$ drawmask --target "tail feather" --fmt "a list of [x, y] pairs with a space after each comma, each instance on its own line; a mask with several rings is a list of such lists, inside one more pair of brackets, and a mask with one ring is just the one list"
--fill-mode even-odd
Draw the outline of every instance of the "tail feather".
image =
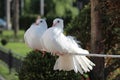
[[88, 57], [82, 56], [76, 56], [77, 60], [77, 61], [81, 66], [84, 71], [84, 72], [88, 72], [94, 68], [92, 67], [96, 65], [87, 58]]
[[90, 69], [91, 69], [92, 71], [93, 67], [91, 67], [96, 65], [86, 57], [84, 56], [80, 56], [84, 58], [83, 60], [85, 61], [89, 68]]
[[82, 71], [81, 65], [80, 67], [76, 60], [77, 59], [73, 58], [74, 62], [73, 60], [74, 64], [74, 70], [76, 73], [79, 72], [82, 74], [83, 74], [83, 69]]
[[82, 68], [84, 72], [88, 72], [89, 71], [88, 67], [85, 62], [81, 56], [76, 56], [74, 57], [78, 60], [77, 61]]
[[83, 60], [87, 66], [87, 69], [88, 67], [91, 71], [93, 68], [90, 64], [90, 60], [89, 60], [84, 56], [80, 56], [84, 58]]
[[88, 58], [84, 56], [74, 55], [62, 55], [64, 56], [59, 56], [59, 57], [56, 61], [56, 62], [54, 66], [54, 70], [62, 70], [67, 71], [74, 70], [76, 73], [79, 72], [82, 74], [84, 73], [82, 72], [88, 72], [94, 68], [92, 67], [96, 65], [88, 59]]
[[56, 60], [56, 62], [54, 66], [54, 70], [63, 70], [68, 71], [72, 70], [74, 65], [72, 64], [74, 64], [73, 61], [72, 56], [66, 55], [62, 56], [58, 56], [60, 57]]

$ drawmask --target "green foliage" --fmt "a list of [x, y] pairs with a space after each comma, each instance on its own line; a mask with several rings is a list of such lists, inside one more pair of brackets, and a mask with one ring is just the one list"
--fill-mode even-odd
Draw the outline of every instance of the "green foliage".
[[37, 15], [23, 15], [25, 16], [21, 16], [20, 19], [20, 29], [21, 29], [25, 30], [29, 28], [31, 24], [35, 22]]
[[24, 60], [21, 68], [19, 74], [19, 79], [22, 80], [80, 80], [80, 73], [76, 73], [72, 71], [66, 72], [68, 71], [55, 71], [54, 72], [53, 67], [55, 63], [56, 57], [51, 55], [50, 53], [45, 53], [47, 54], [43, 57], [42, 58], [42, 53], [33, 51], [29, 53]]
[[[44, 15], [47, 19], [47, 24], [48, 22], [49, 27], [51, 27], [53, 19], [57, 17], [61, 17], [61, 18], [65, 19], [66, 22], [65, 23], [66, 25], [69, 21], [70, 22], [71, 19], [78, 15], [79, 12], [77, 7], [74, 7], [73, 4], [74, 1], [72, 0], [65, 0], [67, 1], [63, 0], [58, 1], [60, 0], [49, 0], [51, 1], [47, 0], [44, 0]], [[40, 15], [40, 0], [25, 0], [25, 4], [24, 11], [25, 11], [23, 16], [20, 17], [20, 29], [25, 29], [25, 30], [35, 21], [36, 17], [36, 16], [33, 15]]]
[[[120, 54], [120, 8], [119, 10], [120, 4], [119, 6], [120, 2], [120, 1], [116, 0], [112, 1], [114, 0], [102, 0], [100, 4], [100, 10], [103, 17], [102, 17], [103, 33], [104, 38], [105, 50], [107, 54]], [[117, 72], [118, 69], [118, 71], [120, 70], [120, 66], [119, 59], [113, 59], [109, 58], [107, 59], [106, 60], [106, 64], [107, 64], [106, 66], [105, 73], [107, 77], [106, 78], [106, 79], [113, 80], [117, 80], [118, 77], [119, 79], [120, 72]]]
[[[120, 20], [119, 21], [120, 17], [120, 13], [119, 15], [120, 11], [119, 9], [120, 5], [119, 6], [120, 2], [120, 1], [116, 0], [112, 1], [114, 0], [102, 0], [98, 6], [95, 7], [97, 7], [96, 9], [100, 11], [101, 17], [102, 21], [101, 19], [102, 34], [103, 38], [104, 38], [102, 42], [104, 43], [105, 53], [108, 54], [120, 54], [120, 24], [119, 26]], [[66, 33], [71, 35], [77, 37], [77, 39], [81, 41], [84, 44], [82, 45], [86, 45], [87, 49], [89, 47], [90, 35], [90, 28], [91, 26], [90, 21], [91, 23], [90, 18], [90, 5], [85, 6], [80, 12], [79, 15], [72, 20], [68, 25], [66, 29], [65, 28]], [[120, 70], [119, 67], [120, 69], [119, 59], [106, 58], [105, 61], [106, 66], [105, 71], [105, 78], [109, 80], [111, 80], [119, 78], [118, 76], [120, 73], [115, 71], [119, 71]]]
[[22, 56], [20, 57], [24, 57], [28, 54], [26, 53], [31, 50], [25, 43], [21, 42], [10, 42], [5, 46], [4, 47], [11, 50], [17, 55]]
[[45, 16], [48, 17], [55, 17], [56, 13], [55, 15], [55, 2], [54, 4], [53, 0], [48, 1], [50, 0], [44, 0], [45, 2], [45, 8], [44, 6], [45, 10]]
[[6, 39], [2, 39], [1, 42], [1, 43], [4, 47], [7, 43], [7, 40]]
[[[31, 0], [31, 2], [30, 7], [29, 7], [32, 14], [40, 14], [40, 0]], [[31, 11], [31, 9], [32, 9], [32, 10]]]
[[[75, 7], [73, 7], [73, 0], [65, 0], [67, 1], [63, 0], [58, 1], [60, 0], [54, 0], [48, 1], [50, 0], [44, 0], [45, 4], [43, 5], [45, 5], [44, 9], [45, 9], [44, 13], [45, 11], [45, 16], [48, 17], [58, 17], [56, 16], [61, 17], [69, 16], [74, 17], [79, 13], [79, 12], [77, 8]], [[40, 12], [40, 0], [25, 0], [25, 6], [24, 10], [25, 12], [24, 13], [28, 15], [31, 14], [39, 14]]]
[[0, 0], [0, 18], [6, 18], [4, 17], [5, 15], [5, 3], [4, 5], [5, 1], [6, 0]]
[[19, 80], [17, 75], [16, 74], [16, 73], [13, 69], [10, 75], [9, 73], [9, 70], [7, 64], [6, 64], [2, 61], [0, 59], [0, 75], [2, 75], [5, 79], [6, 80]]
[[[108, 0], [104, 1], [105, 0], [102, 1], [100, 7], [101, 5], [100, 9], [102, 13], [103, 11], [102, 15], [105, 17], [102, 18], [103, 22], [102, 26], [103, 25], [104, 26], [103, 29], [103, 34], [105, 38], [106, 49], [106, 53], [107, 52], [112, 49], [116, 47], [116, 46], [117, 44], [118, 46], [120, 44], [119, 40], [120, 42], [120, 24], [119, 26], [120, 20], [120, 13], [119, 15], [120, 11], [119, 9], [120, 5], [119, 6], [120, 2], [120, 1], [116, 0], [112, 1], [113, 0]], [[117, 47], [117, 49], [118, 47], [120, 51], [120, 46]]]
[[[13, 37], [15, 36], [12, 34], [14, 34], [13, 31], [9, 30], [5, 30], [5, 32], [4, 30], [2, 35], [0, 35], [0, 42], [1, 40], [0, 45], [1, 46], [5, 48], [10, 49], [16, 54], [14, 55], [19, 55], [20, 56], [25, 57], [27, 52], [31, 50], [24, 42], [23, 40], [24, 36], [23, 38], [24, 34], [24, 31], [22, 30], [21, 29], [18, 33], [18, 38], [17, 39]], [[2, 40], [6, 40], [7, 42], [7, 44], [3, 46], [2, 43], [1, 45]], [[16, 57], [17, 56], [15, 56], [15, 57]]]
[[68, 16], [69, 15], [74, 16], [78, 15], [78, 9], [75, 7], [73, 7], [73, 0], [58, 0], [60, 1], [56, 0], [53, 0], [55, 4], [55, 11], [56, 15], [59, 15], [60, 17], [63, 16]]
[[23, 39], [24, 31], [22, 30], [21, 29], [18, 33], [18, 37], [16, 39], [14, 36], [14, 32], [11, 30], [4, 30], [2, 34], [0, 36], [0, 40], [4, 39], [8, 41], [8, 42], [11, 41], [23, 41]]
[[71, 35], [74, 36], [84, 44], [82, 45], [86, 45], [86, 43], [90, 41], [90, 28], [91, 30], [90, 26], [91, 28], [90, 21], [90, 5], [89, 4], [87, 5], [80, 11], [79, 15], [72, 20], [71, 21], [65, 29], [66, 33]]
[[25, 2], [24, 11], [25, 15], [26, 13], [30, 13], [31, 12], [30, 8], [31, 2], [31, 0], [25, 0], [24, 4]]

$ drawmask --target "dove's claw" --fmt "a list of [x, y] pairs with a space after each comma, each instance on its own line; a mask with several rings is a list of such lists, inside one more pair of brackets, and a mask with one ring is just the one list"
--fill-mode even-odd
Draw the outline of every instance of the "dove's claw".
[[46, 53], [45, 51], [42, 51], [42, 57], [44, 57]]
[[35, 49], [35, 52], [39, 52], [39, 50], [37, 49]]
[[59, 56], [63, 56], [65, 54], [58, 52], [54, 53]]

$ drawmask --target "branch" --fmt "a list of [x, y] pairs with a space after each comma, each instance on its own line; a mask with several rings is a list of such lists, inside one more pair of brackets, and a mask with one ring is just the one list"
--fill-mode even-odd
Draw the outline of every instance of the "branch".
[[116, 61], [110, 65], [109, 66], [105, 68], [105, 76], [108, 76], [110, 72], [112, 72], [118, 68], [120, 67], [120, 59], [116, 59], [118, 60], [114, 60]]

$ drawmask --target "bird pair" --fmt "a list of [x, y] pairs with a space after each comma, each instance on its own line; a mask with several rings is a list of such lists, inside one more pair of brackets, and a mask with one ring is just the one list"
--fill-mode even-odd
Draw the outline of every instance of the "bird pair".
[[79, 72], [82, 74], [85, 72], [88, 72], [94, 68], [92, 67], [96, 65], [85, 56], [75, 55], [74, 54], [74, 53], [81, 54], [79, 53], [88, 54], [90, 53], [88, 51], [81, 48], [80, 45], [78, 45], [76, 40], [71, 36], [65, 36], [63, 33], [64, 24], [62, 19], [58, 18], [57, 18], [53, 20], [53, 26], [47, 29], [47, 24], [45, 20], [44, 19], [40, 19], [40, 21], [38, 25], [34, 24], [32, 24], [30, 28], [26, 31], [24, 37], [26, 44], [33, 49], [42, 50], [43, 52], [43, 50], [47, 52], [49, 52], [55, 55], [58, 55], [59, 57], [56, 61], [54, 66], [54, 70], [62, 70], [67, 71], [74, 70], [76, 73]]

